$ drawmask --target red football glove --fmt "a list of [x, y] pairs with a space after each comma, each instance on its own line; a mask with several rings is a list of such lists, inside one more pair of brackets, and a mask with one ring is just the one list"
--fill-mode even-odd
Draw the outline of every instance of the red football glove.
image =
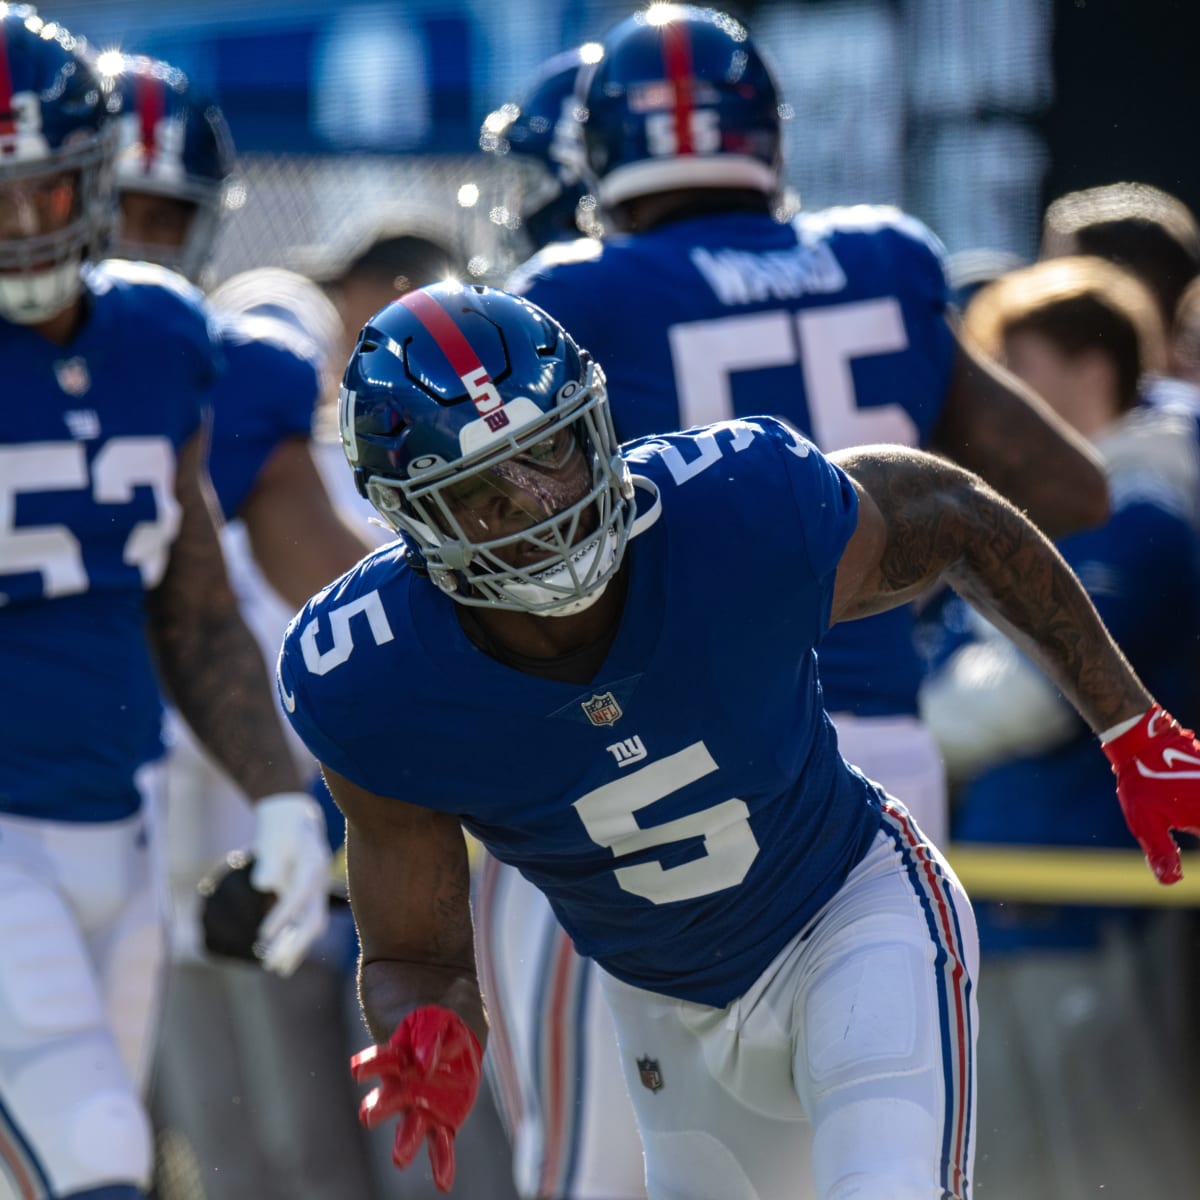
[[353, 1056], [350, 1067], [357, 1083], [378, 1080], [378, 1085], [363, 1099], [359, 1114], [361, 1122], [371, 1129], [394, 1115], [400, 1115], [393, 1150], [393, 1161], [399, 1168], [410, 1166], [423, 1140], [427, 1140], [435, 1185], [443, 1192], [451, 1190], [455, 1172], [453, 1140], [475, 1101], [480, 1081], [482, 1051], [477, 1037], [454, 1012], [429, 1004], [410, 1013], [400, 1024], [385, 1047], [377, 1044]]
[[1171, 830], [1200, 834], [1200, 744], [1191, 730], [1183, 728], [1156, 704], [1132, 728], [1101, 745], [1116, 776], [1119, 801], [1128, 826], [1144, 852], [1149, 866], [1161, 883], [1172, 884], [1182, 878], [1180, 853]]

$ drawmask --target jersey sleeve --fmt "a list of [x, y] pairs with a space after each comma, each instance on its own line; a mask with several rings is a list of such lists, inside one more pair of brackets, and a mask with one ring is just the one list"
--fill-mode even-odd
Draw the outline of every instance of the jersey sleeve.
[[113, 290], [122, 296], [121, 318], [144, 339], [153, 338], [157, 347], [169, 347], [169, 376], [172, 386], [163, 390], [162, 403], [173, 405], [181, 442], [193, 434], [208, 420], [213, 395], [228, 367], [220, 334], [211, 318], [202, 293], [182, 276], [159, 265], [108, 259], [87, 271], [88, 288], [102, 296]]
[[858, 507], [857, 494], [847, 475], [818, 450], [816, 446], [783, 421], [759, 418], [760, 422], [768, 427], [786, 472], [796, 507], [797, 526], [804, 544], [809, 564], [817, 577], [822, 578], [833, 574], [857, 525]]
[[306, 344], [277, 337], [275, 321], [221, 318], [220, 329], [228, 366], [213, 395], [214, 419], [209, 471], [225, 518], [234, 518], [252, 489], [260, 471], [279, 444], [292, 437], [310, 438], [320, 389], [319, 366]]
[[379, 705], [378, 679], [406, 675], [413, 638], [400, 636], [399, 618], [392, 612], [379, 576], [369, 577], [372, 563], [386, 575], [396, 553], [394, 547], [385, 547], [316, 594], [290, 622], [283, 638], [276, 669], [277, 690], [287, 719], [308, 750], [320, 762], [369, 792], [392, 796], [396, 772], [397, 741], [403, 739], [403, 705]]
[[790, 425], [776, 418], [760, 417], [754, 420], [771, 440], [786, 478], [788, 490], [794, 509], [790, 514], [778, 514], [797, 541], [817, 589], [812, 636], [814, 643], [828, 630], [838, 563], [857, 525], [859, 498], [847, 475]]
[[358, 739], [363, 727], [352, 720], [343, 723], [345, 729], [329, 730], [318, 716], [318, 708], [326, 714], [353, 707], [353, 697], [339, 695], [337, 674], [315, 675], [306, 664], [301, 642], [310, 624], [317, 621], [308, 607], [295, 617], [285, 634], [277, 662], [276, 685], [288, 721], [307, 749], [320, 763], [367, 790], [377, 792], [379, 788], [359, 768], [360, 763], [367, 761], [359, 752]]

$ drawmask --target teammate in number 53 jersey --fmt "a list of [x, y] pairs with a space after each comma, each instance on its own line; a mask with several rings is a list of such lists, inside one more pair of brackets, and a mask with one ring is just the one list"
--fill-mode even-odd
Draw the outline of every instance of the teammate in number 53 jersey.
[[324, 924], [326, 848], [317, 807], [300, 789], [261, 660], [229, 587], [206, 497], [204, 412], [222, 362], [193, 289], [168, 271], [126, 264], [84, 269], [103, 245], [111, 212], [116, 103], [79, 41], [23, 4], [0, 4], [0, 633], [0, 1164], [0, 1196], [142, 1198], [150, 1181], [153, 1138], [142, 1104], [161, 989], [163, 935], [152, 789], [161, 714], [160, 677], [203, 743], [255, 803], [256, 880], [276, 901], [257, 931], [267, 967], [287, 974]]
[[[815, 651], [828, 625], [897, 605], [944, 576], [985, 613], [1014, 630], [1095, 730], [1107, 733], [1125, 810], [1164, 879], [1172, 878], [1170, 824], [1200, 826], [1200, 785], [1169, 770], [1177, 752], [1200, 747], [1159, 710], [1112, 643], [1080, 585], [1038, 529], [970, 473], [919, 451], [877, 446], [829, 457], [770, 416], [726, 422], [617, 448], [602, 371], [542, 309], [502, 292], [447, 282], [409, 293], [369, 321], [344, 376], [341, 437], [358, 485], [401, 536], [314, 597], [289, 626], [278, 665], [281, 699], [346, 815], [350, 893], [362, 943], [360, 993], [375, 1044], [353, 1060], [357, 1079], [379, 1081], [361, 1110], [371, 1125], [398, 1115], [395, 1161], [407, 1164], [427, 1140], [438, 1186], [453, 1186], [453, 1137], [476, 1096], [486, 1019], [475, 972], [464, 826], [544, 892], [575, 944], [601, 967], [645, 1145], [647, 1189], [653, 1200], [785, 1199], [808, 1164], [798, 1132], [807, 1115], [814, 1127], [813, 1175], [818, 1196], [897, 1200], [970, 1195], [976, 946], [971, 908], [951, 870], [895, 801], [843, 760], [820, 698]], [[1160, 768], [1147, 781], [1127, 767], [1146, 755]]]

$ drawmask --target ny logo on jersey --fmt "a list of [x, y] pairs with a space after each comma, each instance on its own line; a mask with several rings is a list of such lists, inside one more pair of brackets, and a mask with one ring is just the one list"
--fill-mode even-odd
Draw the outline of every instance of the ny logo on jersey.
[[646, 1057], [637, 1059], [637, 1065], [640, 1081], [644, 1086], [654, 1094], [663, 1089], [664, 1081], [659, 1062], [655, 1059]]
[[613, 755], [618, 767], [622, 768], [627, 767], [646, 758], [647, 751], [639, 735], [635, 735], [620, 742], [610, 745], [605, 749]]
[[72, 437], [78, 441], [96, 440], [100, 437], [101, 431], [100, 419], [98, 413], [91, 409], [81, 409], [64, 412], [63, 419]]
[[585, 714], [594, 726], [601, 727], [613, 724], [623, 715], [622, 709], [611, 691], [600, 694], [593, 694], [589, 700], [581, 702], [581, 706]]

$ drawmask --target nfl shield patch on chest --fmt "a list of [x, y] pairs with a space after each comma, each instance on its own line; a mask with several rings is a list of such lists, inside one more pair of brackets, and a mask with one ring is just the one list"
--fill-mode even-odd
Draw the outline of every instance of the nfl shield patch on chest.
[[663, 1089], [664, 1081], [658, 1060], [647, 1057], [637, 1059], [637, 1064], [640, 1080], [644, 1086], [654, 1094]]
[[601, 727], [614, 724], [623, 715], [622, 710], [611, 690], [601, 694], [593, 694], [589, 700], [581, 702], [581, 706], [592, 725]]

